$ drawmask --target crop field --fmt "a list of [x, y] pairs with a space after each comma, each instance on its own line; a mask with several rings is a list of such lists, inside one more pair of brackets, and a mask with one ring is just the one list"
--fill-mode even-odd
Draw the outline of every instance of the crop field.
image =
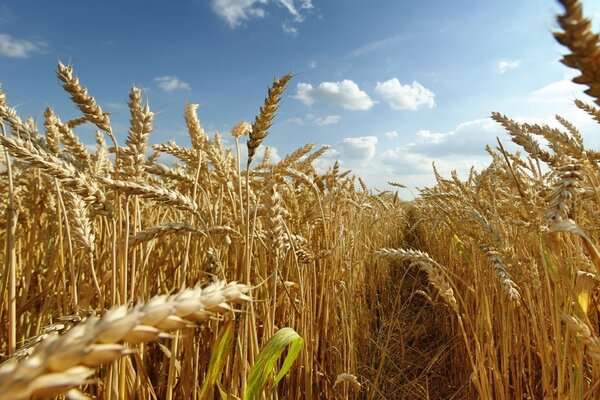
[[[494, 111], [491, 117], [507, 134], [485, 147], [493, 161], [483, 170], [472, 169], [465, 180], [456, 173], [444, 176], [433, 166], [437, 186], [421, 189], [414, 200], [402, 200], [396, 191], [376, 191], [337, 162], [323, 173], [314, 164], [329, 148], [308, 144], [276, 161], [256, 149], [271, 139], [269, 133], [287, 86], [295, 78], [289, 73], [273, 80], [253, 121], [240, 121], [230, 132], [233, 149], [224, 147], [222, 135], [205, 133], [197, 104], [187, 104], [182, 113], [192, 147], [182, 147], [174, 141], [150, 145], [155, 118], [142, 89], [134, 86], [128, 96], [129, 125], [125, 142], [119, 143], [110, 118], [76, 74], [73, 65], [58, 62], [57, 78], [80, 115], [65, 121], [48, 105], [41, 121], [20, 116], [0, 87], [0, 272], [0, 398], [145, 399], [600, 399], [600, 150], [588, 149], [577, 126], [557, 115], [561, 128], [518, 121]], [[575, 99], [575, 105], [600, 124], [600, 40], [577, 0], [563, 0], [555, 38], [567, 51], [562, 63], [579, 71], [573, 82], [584, 85], [595, 104]], [[85, 146], [77, 132], [84, 126], [94, 126], [96, 146]], [[521, 150], [513, 152], [502, 145], [509, 140]], [[177, 161], [168, 165], [159, 162], [165, 154]], [[395, 190], [405, 185], [390, 181]]]

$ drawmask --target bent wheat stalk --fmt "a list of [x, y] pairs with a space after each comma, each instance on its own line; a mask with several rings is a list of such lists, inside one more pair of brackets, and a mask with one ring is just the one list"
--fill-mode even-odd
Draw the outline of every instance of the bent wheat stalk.
[[73, 387], [83, 385], [94, 372], [94, 368], [101, 364], [111, 362], [122, 356], [131, 352], [123, 343], [137, 344], [156, 340], [162, 334], [169, 331], [181, 329], [197, 322], [209, 319], [214, 315], [231, 311], [229, 303], [250, 301], [248, 286], [234, 282], [228, 283], [221, 281], [204, 288], [197, 287], [183, 290], [173, 296], [162, 295], [151, 298], [148, 302], [131, 307], [124, 305], [113, 308], [101, 317], [91, 317], [81, 324], [74, 327], [63, 335], [52, 334], [35, 346], [30, 357], [21, 361], [12, 359], [0, 366], [0, 393], [7, 398], [16, 399], [24, 399], [34, 396], [48, 396], [60, 394]]

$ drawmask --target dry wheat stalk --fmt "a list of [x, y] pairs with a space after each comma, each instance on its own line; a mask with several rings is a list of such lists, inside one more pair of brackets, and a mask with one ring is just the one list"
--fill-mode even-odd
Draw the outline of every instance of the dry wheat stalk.
[[197, 322], [206, 320], [217, 314], [223, 314], [232, 311], [229, 303], [249, 301], [247, 286], [233, 282], [228, 284], [222, 281], [203, 288], [197, 287], [183, 290], [176, 294], [157, 296], [144, 303], [129, 307], [125, 305], [111, 309], [102, 317], [91, 317], [84, 322], [72, 328], [62, 336], [54, 333], [36, 345], [30, 357], [20, 361], [12, 359], [0, 366], [0, 392], [7, 398], [16, 399], [25, 399], [31, 396], [48, 396], [60, 394], [72, 387], [83, 385], [94, 372], [94, 368], [101, 364], [109, 363], [131, 352], [123, 343], [137, 344], [155, 340], [163, 333], [184, 328]]

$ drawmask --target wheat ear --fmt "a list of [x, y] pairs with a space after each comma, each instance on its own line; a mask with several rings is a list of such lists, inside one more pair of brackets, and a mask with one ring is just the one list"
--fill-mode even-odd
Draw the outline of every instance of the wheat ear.
[[87, 119], [101, 129], [112, 135], [112, 130], [110, 123], [109, 115], [102, 111], [101, 107], [96, 102], [94, 98], [88, 94], [88, 90], [81, 85], [77, 77], [73, 75], [73, 70], [71, 65], [66, 66], [59, 61], [57, 75], [60, 81], [62, 81], [64, 89], [68, 92], [72, 100]]
[[255, 119], [252, 130], [249, 134], [249, 139], [247, 143], [248, 153], [248, 159], [247, 166], [249, 167], [257, 149], [263, 140], [267, 135], [274, 116], [278, 108], [278, 104], [283, 93], [287, 85], [291, 78], [291, 74], [287, 74], [282, 77], [274, 80], [274, 82], [271, 88], [269, 88], [267, 96], [264, 103]]
[[427, 273], [429, 281], [438, 291], [446, 303], [456, 312], [458, 312], [458, 305], [452, 288], [443, 272], [443, 268], [426, 253], [418, 250], [408, 249], [393, 249], [383, 248], [375, 253], [378, 257], [401, 261], [407, 261], [416, 266]]
[[558, 22], [563, 31], [554, 33], [556, 40], [570, 50], [570, 54], [565, 55], [562, 59], [561, 62], [569, 67], [577, 69], [582, 73], [573, 79], [575, 83], [587, 85], [589, 88], [584, 92], [595, 99], [596, 104], [600, 105], [600, 56], [600, 35], [592, 32], [591, 27], [591, 21], [583, 15], [583, 8], [581, 4], [578, 0], [560, 0], [565, 10], [564, 14], [558, 17]]
[[111, 309], [102, 318], [92, 317], [72, 328], [63, 335], [51, 334], [37, 345], [29, 358], [19, 361], [12, 359], [0, 366], [0, 392], [4, 397], [17, 400], [37, 396], [48, 396], [61, 394], [73, 387], [83, 385], [94, 372], [96, 366], [111, 362], [122, 356], [131, 352], [123, 343], [137, 344], [156, 340], [162, 333], [187, 327], [196, 322], [207, 320], [216, 314], [222, 314], [232, 311], [229, 303], [249, 301], [247, 286], [233, 282], [228, 284], [222, 281], [203, 288], [197, 287], [183, 290], [176, 294], [168, 296], [164, 295], [151, 298], [148, 302], [131, 307], [124, 305]]

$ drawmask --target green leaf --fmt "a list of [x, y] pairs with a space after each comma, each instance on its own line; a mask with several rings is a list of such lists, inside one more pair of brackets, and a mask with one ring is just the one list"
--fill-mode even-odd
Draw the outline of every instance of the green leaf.
[[259, 354], [250, 372], [247, 389], [244, 396], [244, 400], [257, 400], [264, 389], [268, 379], [272, 375], [275, 364], [285, 349], [289, 346], [287, 355], [280, 369], [275, 375], [273, 382], [272, 391], [277, 385], [290, 369], [293, 363], [300, 353], [303, 343], [303, 341], [299, 334], [289, 327], [285, 327], [276, 332], [268, 341]]
[[202, 399], [212, 397], [207, 395], [214, 389], [214, 387], [222, 371], [224, 363], [230, 350], [233, 338], [233, 321], [228, 324], [228, 325], [220, 334], [216, 346], [212, 349], [210, 362], [205, 380], [203, 383], [199, 397]]
[[470, 267], [473, 267], [473, 262], [472, 258], [463, 242], [462, 241], [455, 233], [452, 238], [452, 241], [454, 245], [458, 248], [461, 255], [465, 260]]

